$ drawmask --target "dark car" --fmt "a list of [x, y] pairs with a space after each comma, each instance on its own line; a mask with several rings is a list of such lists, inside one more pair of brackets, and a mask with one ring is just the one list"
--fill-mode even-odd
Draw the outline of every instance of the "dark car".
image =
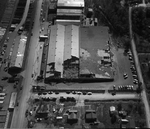
[[9, 79], [9, 77], [4, 77], [0, 80], [5, 80]]
[[70, 94], [70, 91], [66, 91], [67, 94]]
[[56, 90], [55, 94], [59, 94], [58, 90], [57, 92]]
[[88, 93], [84, 92], [83, 91], [83, 95], [86, 95]]

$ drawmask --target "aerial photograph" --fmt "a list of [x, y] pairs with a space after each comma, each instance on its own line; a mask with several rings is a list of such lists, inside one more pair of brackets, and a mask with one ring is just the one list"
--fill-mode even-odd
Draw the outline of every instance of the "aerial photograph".
[[37, 129], [105, 129], [109, 128], [116, 129], [135, 129], [150, 128], [150, 0], [0, 0], [0, 129], [26, 129], [30, 128]]

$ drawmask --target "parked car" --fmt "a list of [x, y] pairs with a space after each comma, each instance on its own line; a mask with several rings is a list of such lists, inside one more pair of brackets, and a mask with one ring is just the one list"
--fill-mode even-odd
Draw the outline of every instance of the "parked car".
[[70, 91], [66, 91], [67, 94], [70, 94]]
[[84, 92], [83, 91], [83, 95], [86, 95], [88, 93]]
[[132, 57], [129, 57], [129, 60], [132, 60]]
[[92, 95], [92, 92], [88, 92], [87, 95]]
[[53, 94], [53, 92], [51, 91], [49, 91], [48, 94]]
[[76, 91], [72, 91], [72, 94], [76, 94]]
[[77, 94], [80, 95], [83, 93], [79, 91], [78, 90]]
[[0, 80], [5, 80], [9, 79], [9, 77], [4, 77]]
[[133, 76], [133, 78], [137, 79], [137, 75], [135, 74], [131, 75]]
[[55, 94], [59, 94], [59, 92], [57, 91], [55, 91]]
[[123, 75], [124, 79], [127, 79], [128, 77], [127, 73], [124, 73]]
[[138, 80], [136, 79], [134, 79], [133, 82], [134, 84], [138, 84]]

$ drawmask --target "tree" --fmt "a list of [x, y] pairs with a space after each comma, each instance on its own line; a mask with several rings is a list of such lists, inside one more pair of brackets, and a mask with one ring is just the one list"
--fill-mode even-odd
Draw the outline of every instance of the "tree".
[[119, 112], [120, 111], [122, 110], [122, 103], [120, 101], [117, 106]]
[[117, 117], [114, 113], [113, 116], [111, 118], [111, 123], [113, 124], [117, 121]]
[[[128, 8], [126, 7], [121, 7], [120, 4], [120, 0], [93, 0], [93, 1], [95, 8], [96, 9], [98, 10], [99, 6], [101, 6], [101, 12], [97, 10], [95, 16], [98, 17], [99, 21], [105, 25], [109, 26], [111, 31], [113, 32], [113, 35], [118, 36], [120, 36], [129, 35], [129, 31], [128, 16]], [[112, 28], [114, 29], [111, 29]]]
[[142, 83], [140, 81], [136, 90], [136, 91], [139, 95], [142, 91], [144, 89], [142, 87]]
[[131, 100], [128, 105], [128, 107], [127, 111], [128, 115], [132, 112], [133, 108], [133, 102]]

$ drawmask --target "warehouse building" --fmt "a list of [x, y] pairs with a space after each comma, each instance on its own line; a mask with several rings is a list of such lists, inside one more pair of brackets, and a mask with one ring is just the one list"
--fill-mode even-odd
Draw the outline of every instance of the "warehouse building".
[[68, 26], [58, 24], [51, 27], [49, 46], [46, 70], [44, 77], [45, 77], [45, 83], [49, 83], [53, 81], [61, 82], [66, 81], [73, 81], [77, 82], [82, 81], [91, 81], [98, 81], [96, 82], [103, 81], [113, 81], [113, 72], [111, 68], [112, 66], [112, 58], [108, 49], [109, 36], [108, 31], [108, 27], [95, 26], [89, 27], [81, 27], [74, 25], [66, 25]]
[[71, 24], [76, 25], [80, 25], [80, 21], [82, 14], [83, 16], [84, 6], [84, 0], [58, 0], [57, 5], [57, 11], [56, 22], [55, 20], [56, 24], [61, 24], [66, 25]]
[[21, 36], [20, 40], [19, 41], [19, 45], [17, 46], [16, 44], [14, 49], [13, 47], [13, 51], [10, 52], [10, 58], [11, 56], [10, 60], [11, 59], [8, 66], [6, 67], [9, 67], [9, 73], [14, 73], [15, 74], [17, 72], [21, 71], [22, 69], [24, 57], [26, 47], [27, 37], [25, 36]]
[[[64, 62], [68, 61], [66, 60], [71, 60], [72, 58], [73, 57], [79, 60], [79, 27], [74, 25], [70, 25], [66, 26], [62, 25], [53, 25], [55, 26], [51, 26], [51, 30], [50, 37], [51, 37], [49, 43], [49, 52], [47, 62], [46, 73], [45, 78], [63, 78], [65, 77], [63, 76], [70, 77], [69, 73], [67, 76], [67, 73], [70, 71], [66, 72], [64, 71]], [[78, 69], [76, 72], [78, 73]], [[71, 71], [71, 68], [70, 69]], [[66, 73], [66, 76], [65, 74]]]

